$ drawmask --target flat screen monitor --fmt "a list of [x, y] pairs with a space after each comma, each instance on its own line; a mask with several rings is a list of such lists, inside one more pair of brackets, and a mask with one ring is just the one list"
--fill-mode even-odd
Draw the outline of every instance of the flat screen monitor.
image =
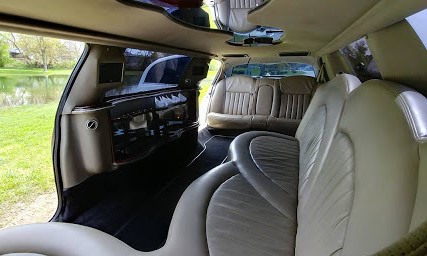
[[122, 82], [123, 76], [123, 68], [124, 64], [122, 63], [101, 63], [99, 66], [99, 73], [98, 82], [99, 84], [114, 83], [118, 83]]

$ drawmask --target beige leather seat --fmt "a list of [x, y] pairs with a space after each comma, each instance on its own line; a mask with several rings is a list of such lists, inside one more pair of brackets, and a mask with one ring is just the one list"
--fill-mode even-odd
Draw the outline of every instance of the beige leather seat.
[[[255, 245], [256, 249], [245, 251], [245, 255], [260, 255], [264, 253], [275, 255], [293, 255], [297, 228], [297, 207], [299, 199], [303, 197], [308, 189], [306, 184], [312, 170], [320, 168], [323, 158], [331, 143], [337, 128], [344, 104], [350, 92], [359, 86], [360, 82], [356, 77], [349, 75], [340, 75], [330, 82], [319, 87], [295, 137], [268, 132], [251, 132], [238, 136], [230, 146], [230, 157], [240, 172], [239, 178], [234, 178], [228, 181], [216, 193], [222, 195], [211, 198], [211, 205], [208, 209], [207, 233], [209, 242], [209, 222], [212, 218], [212, 233], [221, 238], [212, 239], [212, 245], [218, 240], [222, 241], [218, 248], [229, 247], [230, 255], [236, 255], [242, 248], [237, 244], [250, 244]], [[214, 219], [229, 214], [230, 220], [222, 225], [220, 221]], [[234, 206], [236, 201], [249, 206], [242, 209]], [[233, 193], [232, 186], [239, 186], [238, 194]], [[247, 229], [252, 230], [250, 237], [244, 234]], [[256, 223], [270, 223], [274, 225], [260, 225]], [[244, 227], [235, 227], [241, 223]], [[247, 194], [242, 196], [242, 190]], [[208, 217], [211, 211], [213, 217]], [[244, 220], [251, 219], [250, 223]], [[267, 214], [263, 213], [265, 209]]]
[[257, 84], [256, 80], [247, 76], [232, 76], [221, 81], [216, 85], [212, 96], [210, 108], [207, 119], [209, 126], [221, 129], [249, 129], [251, 126], [251, 122], [254, 102]]
[[314, 78], [303, 76], [294, 76], [280, 79], [277, 83], [277, 99], [279, 106], [275, 107], [272, 115], [268, 117], [268, 130], [271, 131], [287, 134], [295, 134], [296, 131], [301, 121], [307, 110], [313, 96], [317, 88], [317, 83]]
[[247, 16], [249, 11], [255, 8], [264, 2], [264, 0], [249, 0], [245, 1], [235, 0], [215, 0], [214, 5], [217, 21], [220, 22], [222, 29], [226, 30], [230, 30], [235, 32], [242, 33], [253, 31], [257, 26], [251, 23], [247, 20]]
[[211, 105], [208, 111], [207, 122], [210, 127], [218, 129], [244, 129], [265, 130], [278, 132], [290, 135], [294, 135], [306, 111], [317, 86], [316, 80], [311, 77], [303, 76], [287, 77], [280, 79], [271, 79], [267, 78], [255, 79], [246, 76], [238, 75], [225, 78], [217, 84], [214, 89], [211, 101]]
[[274, 114], [273, 112], [277, 107], [277, 91], [276, 86], [277, 80], [275, 79], [263, 78], [256, 80], [256, 89], [255, 96], [253, 104], [253, 114], [251, 118], [251, 122], [250, 127], [252, 129], [267, 130], [268, 117]]
[[[245, 148], [234, 142], [231, 151], [232, 160], [214, 169], [194, 182], [183, 194], [175, 211], [165, 246], [157, 251], [147, 253], [137, 252], [113, 238], [93, 229], [67, 224], [51, 223], [17, 227], [0, 231], [0, 253], [18, 252], [53, 253], [69, 255], [95, 254], [116, 255], [269, 255], [370, 255], [391, 244], [415, 229], [427, 219], [427, 143], [427, 98], [411, 89], [394, 83], [376, 80], [366, 82], [351, 92], [346, 101], [332, 97], [328, 101], [316, 96], [338, 82], [335, 78], [330, 84], [321, 86], [313, 100], [314, 108], [310, 106], [297, 134], [297, 138], [269, 133], [252, 136], [252, 140], [273, 141], [277, 146]], [[341, 92], [345, 91], [358, 81], [342, 76], [337, 79], [343, 81]], [[325, 124], [321, 137], [310, 132], [322, 127], [322, 118]], [[333, 109], [343, 103], [343, 111]], [[268, 155], [273, 151], [278, 155]], [[76, 240], [70, 237], [83, 238]], [[256, 168], [252, 166], [256, 162]]]

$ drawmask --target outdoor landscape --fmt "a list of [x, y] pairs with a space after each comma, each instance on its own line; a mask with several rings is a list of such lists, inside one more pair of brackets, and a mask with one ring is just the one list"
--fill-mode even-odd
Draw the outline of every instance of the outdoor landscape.
[[0, 194], [0, 228], [13, 225], [29, 222], [48, 221], [56, 209], [56, 195], [51, 156], [51, 140], [55, 115], [59, 99], [68, 80], [69, 76], [83, 49], [83, 43], [43, 37], [0, 32]]

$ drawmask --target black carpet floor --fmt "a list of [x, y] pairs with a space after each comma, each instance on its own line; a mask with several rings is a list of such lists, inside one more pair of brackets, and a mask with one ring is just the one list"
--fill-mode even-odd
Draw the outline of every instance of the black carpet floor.
[[[174, 177], [160, 184], [150, 184], [150, 181], [141, 181], [139, 189], [122, 189], [123, 193], [113, 193], [109, 196], [104, 198], [86, 211], [79, 215], [70, 222], [89, 226], [103, 231], [115, 236], [135, 249], [142, 251], [151, 251], [160, 248], [166, 240], [168, 230], [175, 207], [184, 190], [195, 180], [213, 168], [225, 161], [228, 151], [229, 146], [234, 137], [232, 136], [212, 135], [208, 130], [202, 130], [199, 134], [199, 141], [200, 145], [199, 154], [185, 167], [179, 167], [175, 169], [166, 171], [170, 173], [174, 173]], [[154, 165], [147, 168], [156, 168]], [[167, 170], [157, 170], [160, 172]]]

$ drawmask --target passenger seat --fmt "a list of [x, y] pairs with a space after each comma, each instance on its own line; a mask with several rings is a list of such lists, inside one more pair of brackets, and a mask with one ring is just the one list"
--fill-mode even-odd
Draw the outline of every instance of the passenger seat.
[[217, 84], [214, 89], [213, 95], [211, 100], [210, 111], [208, 115], [208, 125], [220, 129], [249, 129], [251, 126], [251, 122], [257, 84], [257, 81], [251, 77], [239, 75], [224, 79]]
[[268, 117], [268, 129], [266, 130], [293, 135], [297, 129], [307, 110], [313, 96], [317, 88], [317, 83], [315, 79], [307, 76], [293, 76], [291, 77], [282, 78], [278, 81], [278, 85], [276, 87], [278, 98], [279, 106], [275, 107], [272, 115]]

